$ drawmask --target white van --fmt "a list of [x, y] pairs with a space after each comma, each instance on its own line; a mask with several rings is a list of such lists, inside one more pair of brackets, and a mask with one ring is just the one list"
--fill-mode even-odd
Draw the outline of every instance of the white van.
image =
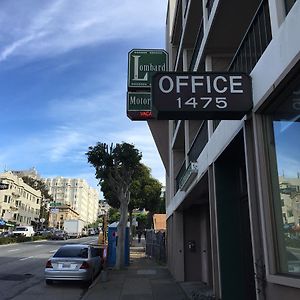
[[34, 231], [33, 227], [31, 226], [18, 226], [14, 229], [13, 234], [14, 236], [18, 236], [22, 235], [24, 236], [29, 237], [33, 236], [35, 232]]

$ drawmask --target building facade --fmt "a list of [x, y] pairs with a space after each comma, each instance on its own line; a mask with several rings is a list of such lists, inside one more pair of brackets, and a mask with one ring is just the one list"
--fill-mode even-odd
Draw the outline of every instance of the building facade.
[[25, 183], [21, 178], [9, 171], [0, 174], [0, 183], [8, 185], [8, 189], [0, 190], [0, 218], [5, 222], [10, 224], [21, 225], [36, 225], [39, 221], [40, 212], [41, 204], [41, 192], [34, 189]]
[[250, 74], [252, 81], [253, 109], [240, 120], [152, 120], [148, 123], [166, 170], [166, 195], [168, 267], [176, 280], [186, 282], [203, 282], [217, 299], [230, 300], [264, 299], [271, 300], [295, 300], [300, 298], [300, 240], [299, 236], [300, 188], [300, 42], [299, 34], [300, 22], [300, 0], [169, 0], [166, 27], [166, 49], [169, 54], [170, 71], [181, 72], [234, 72]]
[[95, 189], [89, 186], [87, 182], [83, 179], [57, 177], [55, 178], [50, 178], [44, 179], [45, 184], [49, 190], [49, 194], [53, 195], [53, 201], [50, 205], [50, 214], [52, 209], [57, 209], [61, 206], [67, 205], [73, 210], [79, 214], [78, 218], [84, 221], [86, 225], [94, 222], [97, 220], [98, 212], [99, 192]]
[[80, 217], [79, 213], [78, 213], [69, 206], [67, 205], [61, 205], [56, 208], [52, 208], [50, 211], [49, 216], [49, 221], [48, 223], [50, 228], [64, 229], [64, 221], [67, 220], [79, 219]]

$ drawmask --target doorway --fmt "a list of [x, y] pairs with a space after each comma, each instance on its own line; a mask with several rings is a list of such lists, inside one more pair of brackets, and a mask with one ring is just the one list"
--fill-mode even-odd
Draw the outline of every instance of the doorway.
[[219, 247], [220, 272], [221, 284], [222, 300], [252, 300], [256, 299], [253, 261], [251, 236], [246, 174], [245, 154], [243, 138], [243, 134], [241, 131], [226, 149], [215, 163], [215, 178], [218, 227]]

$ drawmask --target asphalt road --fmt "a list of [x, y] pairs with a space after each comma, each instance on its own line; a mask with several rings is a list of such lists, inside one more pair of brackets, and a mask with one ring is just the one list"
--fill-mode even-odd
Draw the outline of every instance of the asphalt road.
[[75, 282], [57, 282], [50, 286], [46, 286], [44, 278], [44, 268], [48, 258], [63, 244], [76, 243], [97, 243], [97, 236], [91, 236], [78, 239], [72, 239], [65, 241], [42, 241], [30, 242], [8, 245], [0, 245], [0, 299], [3, 300], [50, 300], [76, 300], [82, 298], [87, 289], [86, 285]]

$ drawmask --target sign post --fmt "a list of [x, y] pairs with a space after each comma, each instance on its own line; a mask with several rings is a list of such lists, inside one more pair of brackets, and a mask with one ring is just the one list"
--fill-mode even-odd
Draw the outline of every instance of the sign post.
[[155, 73], [152, 79], [152, 112], [156, 119], [164, 120], [181, 119], [179, 120], [190, 119], [213, 120], [233, 120], [240, 119], [252, 109], [252, 98], [251, 77], [243, 73], [215, 73], [211, 72], [201, 73], [193, 73], [183, 72], [184, 73], [171, 72]]

